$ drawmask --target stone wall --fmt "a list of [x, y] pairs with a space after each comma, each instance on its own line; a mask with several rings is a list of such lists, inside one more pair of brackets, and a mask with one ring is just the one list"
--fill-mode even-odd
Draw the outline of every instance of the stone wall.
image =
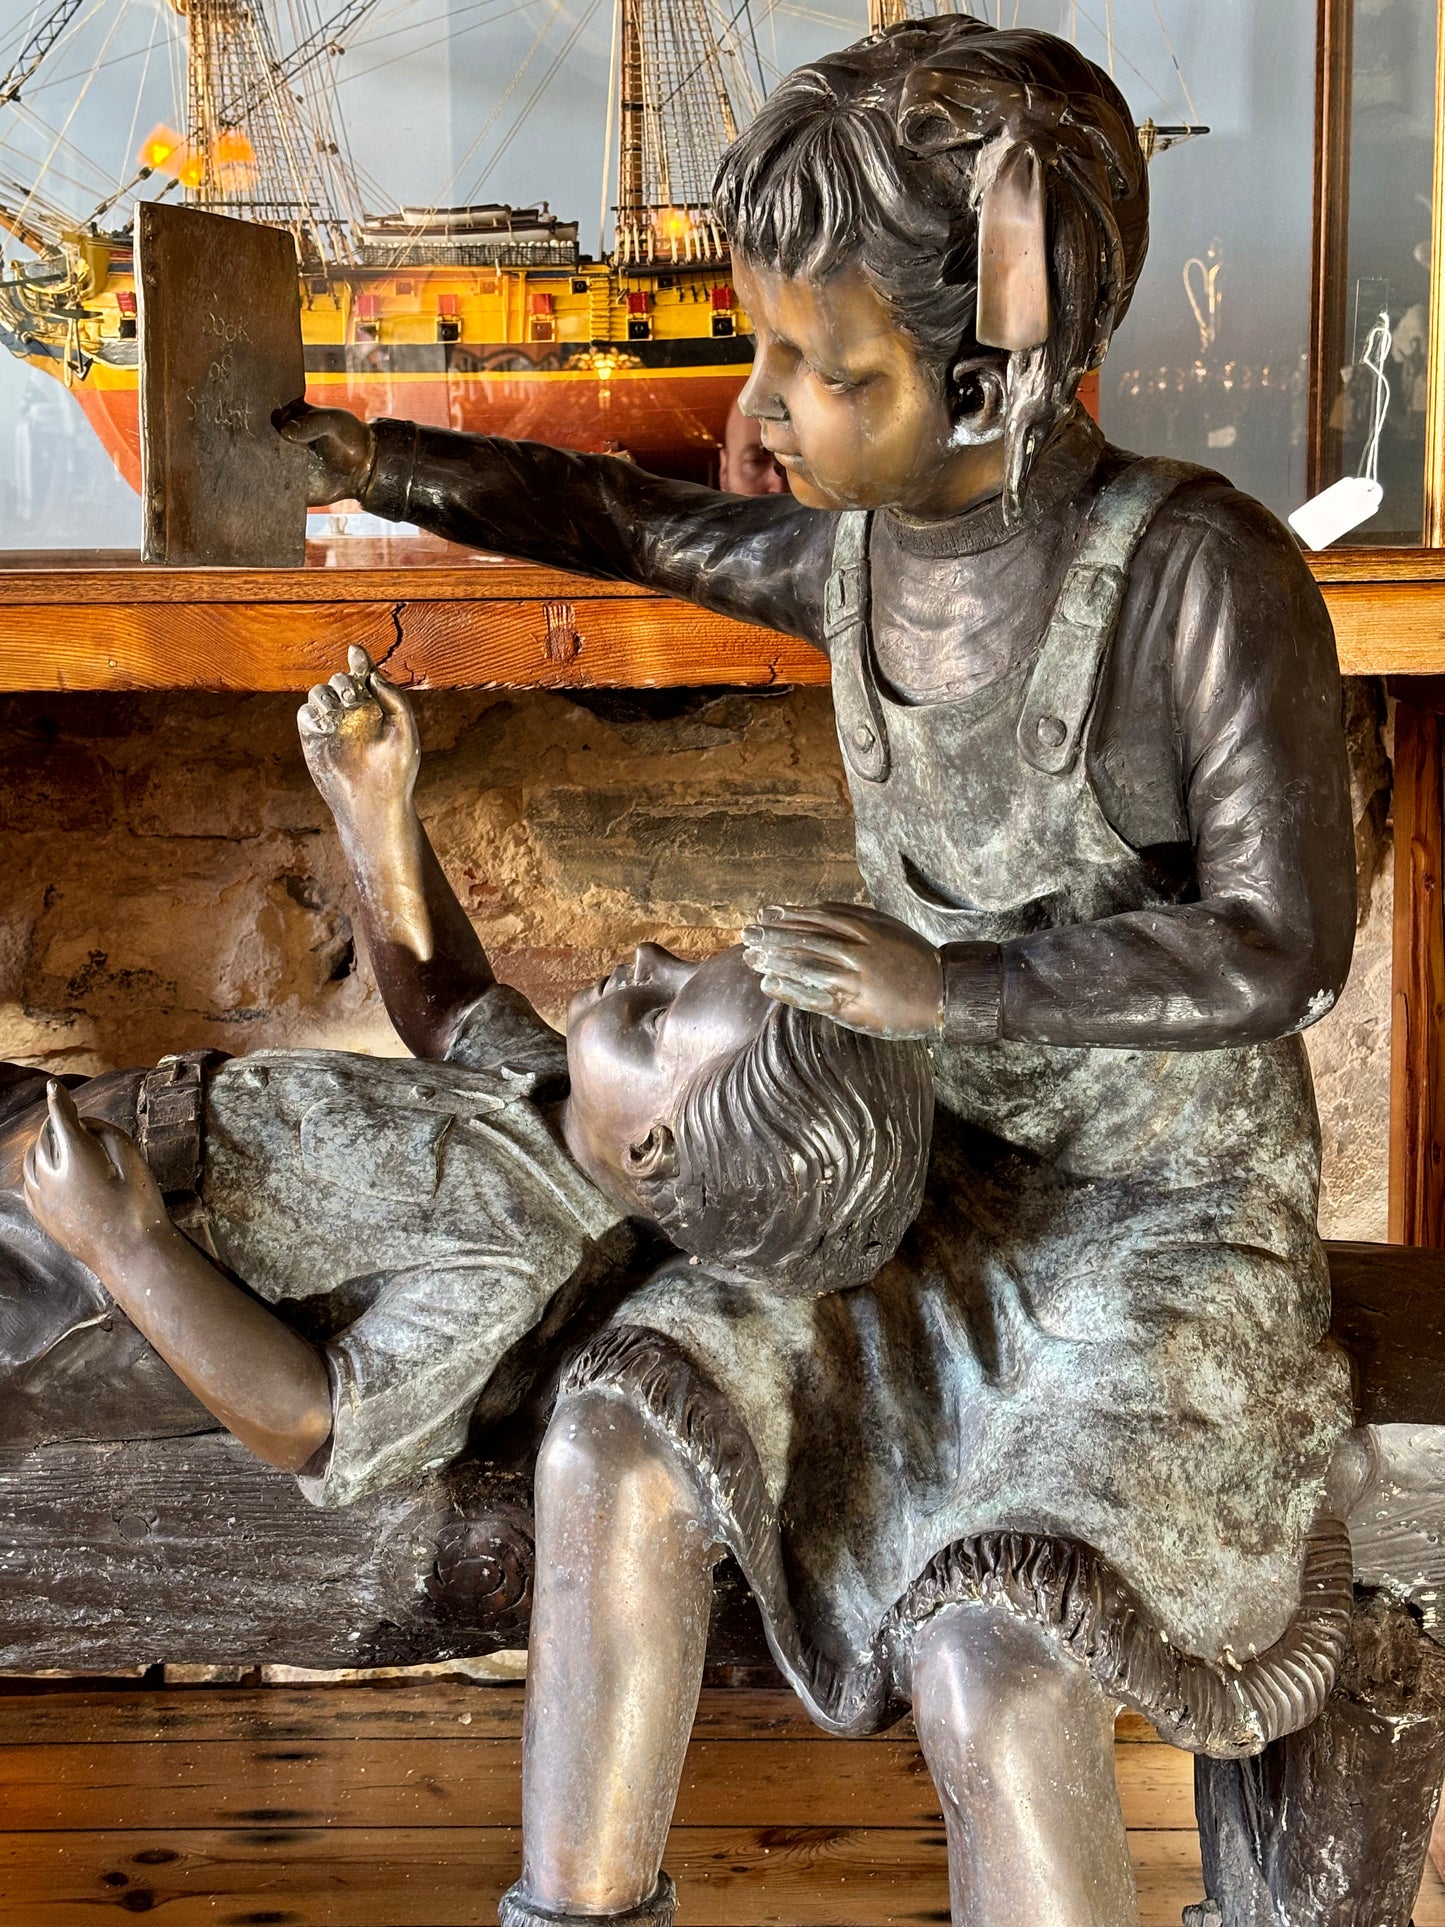
[[[22, 697], [0, 702], [0, 1057], [76, 1072], [149, 1062], [164, 1051], [212, 1044], [231, 1052], [302, 1043], [378, 1052], [399, 1051], [352, 937], [349, 890], [327, 814], [310, 786], [296, 742], [292, 697]], [[425, 693], [417, 697], [426, 753], [419, 801], [443, 861], [502, 975], [557, 1019], [570, 991], [647, 937], [694, 954], [726, 944], [761, 902], [854, 895], [851, 820], [826, 691], [783, 691], [764, 694], [677, 692], [588, 696]], [[1311, 1034], [1326, 1136], [1325, 1228], [1335, 1236], [1383, 1237], [1388, 1077], [1389, 880], [1375, 711], [1366, 701], [1355, 718], [1362, 871], [1371, 904], [1351, 985], [1338, 1010]]]

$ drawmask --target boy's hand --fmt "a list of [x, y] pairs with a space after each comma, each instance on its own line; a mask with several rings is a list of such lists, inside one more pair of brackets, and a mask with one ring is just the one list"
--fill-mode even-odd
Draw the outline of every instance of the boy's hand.
[[26, 1157], [23, 1173], [24, 1193], [31, 1215], [55, 1241], [104, 1280], [108, 1261], [123, 1260], [172, 1230], [163, 1200], [138, 1144], [117, 1127], [102, 1120], [82, 1120], [68, 1091], [54, 1080], [47, 1087], [49, 1115]]
[[369, 424], [347, 411], [335, 408], [315, 408], [301, 400], [278, 412], [273, 419], [279, 434], [289, 441], [305, 446], [308, 454], [308, 505], [315, 507], [360, 497], [367, 483], [375, 457], [375, 437]]
[[419, 738], [411, 705], [403, 693], [380, 677], [364, 647], [352, 646], [348, 653], [349, 669], [312, 688], [297, 717], [306, 763], [317, 788], [339, 822], [350, 826], [371, 814], [392, 822], [398, 810], [410, 807], [420, 760]]
[[767, 906], [743, 933], [745, 959], [760, 976], [765, 993], [793, 1006], [830, 1017], [844, 1027], [890, 1039], [925, 1038], [939, 1034], [945, 981], [938, 949], [904, 923], [870, 907], [826, 904], [807, 907]]

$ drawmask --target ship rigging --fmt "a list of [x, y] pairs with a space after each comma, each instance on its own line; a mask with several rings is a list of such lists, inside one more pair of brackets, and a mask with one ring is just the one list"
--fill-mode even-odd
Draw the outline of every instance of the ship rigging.
[[[126, 479], [138, 486], [137, 333], [130, 222], [137, 199], [180, 192], [193, 206], [289, 229], [297, 247], [310, 400], [591, 449], [620, 447], [662, 471], [705, 476], [751, 352], [707, 196], [718, 158], [767, 85], [750, 0], [614, 0], [608, 154], [602, 169], [603, 210], [615, 180], [611, 250], [596, 257], [581, 251], [578, 225], [541, 204], [521, 209], [497, 203], [392, 207], [356, 161], [337, 95], [342, 56], [379, 7], [371, 0], [149, 0], [174, 21], [176, 121], [152, 128], [123, 178], [104, 181], [86, 213], [66, 208], [97, 175], [69, 143], [69, 123], [43, 131], [44, 165], [29, 182], [13, 177], [5, 116], [35, 118], [28, 96], [56, 52], [90, 16], [138, 1], [48, 0], [13, 44], [0, 93], [0, 345], [67, 384]], [[493, 128], [564, 7], [553, 0], [542, 30], [472, 147]], [[868, 0], [874, 28], [935, 7], [935, 0]], [[1145, 141], [1159, 148], [1198, 129], [1188, 123], [1146, 124]], [[547, 87], [544, 72], [498, 141], [504, 149]], [[574, 45], [603, 0], [584, 0], [561, 52]]]

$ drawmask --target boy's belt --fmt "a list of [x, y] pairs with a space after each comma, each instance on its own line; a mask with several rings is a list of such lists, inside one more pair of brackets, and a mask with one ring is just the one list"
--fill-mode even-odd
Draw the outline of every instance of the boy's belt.
[[201, 1175], [204, 1145], [205, 1086], [210, 1073], [227, 1059], [227, 1054], [210, 1048], [169, 1055], [143, 1076], [136, 1097], [135, 1136], [162, 1193], [194, 1193]]

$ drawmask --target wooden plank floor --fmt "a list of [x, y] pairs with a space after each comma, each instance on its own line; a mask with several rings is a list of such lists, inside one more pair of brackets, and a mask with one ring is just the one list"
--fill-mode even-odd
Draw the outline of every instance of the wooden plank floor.
[[[460, 1927], [489, 1922], [518, 1865], [520, 1689], [436, 1682], [351, 1687], [0, 1693], [0, 1927], [79, 1927], [151, 1912], [174, 1927]], [[734, 1690], [704, 1695], [667, 1860], [681, 1891], [685, 1927], [876, 1927], [947, 1920], [945, 1849], [936, 1799], [909, 1730], [852, 1743], [823, 1738], [785, 1693]], [[1160, 1744], [1140, 1721], [1122, 1722], [1117, 1756], [1121, 1793], [1139, 1880], [1143, 1927], [1178, 1927], [1183, 1906], [1202, 1897], [1188, 1757]], [[1431, 1871], [1415, 1915], [1416, 1927], [1445, 1927], [1445, 1887]]]

